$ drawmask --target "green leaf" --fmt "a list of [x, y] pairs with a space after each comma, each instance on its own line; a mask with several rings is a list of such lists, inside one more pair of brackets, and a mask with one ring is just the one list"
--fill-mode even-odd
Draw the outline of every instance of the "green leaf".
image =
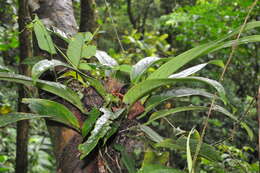
[[208, 107], [200, 106], [186, 106], [184, 107], [178, 107], [176, 108], [163, 110], [155, 112], [151, 115], [147, 123], [144, 123], [147, 125], [156, 120], [167, 116], [170, 115], [180, 112], [187, 111], [203, 110], [207, 110], [209, 109]]
[[93, 127], [95, 125], [96, 121], [100, 115], [100, 112], [95, 108], [93, 109], [88, 113], [87, 118], [84, 122], [82, 128], [82, 134], [83, 138], [87, 136], [88, 135], [90, 131]]
[[116, 66], [112, 69], [117, 70], [128, 73], [129, 75], [131, 72], [133, 67], [129, 65], [125, 64], [117, 66]]
[[21, 63], [24, 64], [33, 66], [34, 65], [40, 61], [44, 59], [44, 57], [40, 56], [35, 56], [33, 57], [29, 57], [23, 60]]
[[130, 75], [131, 81], [134, 82], [138, 81], [144, 72], [154, 63], [159, 60], [161, 59], [157, 57], [147, 57], [141, 60], [133, 66], [132, 71]]
[[187, 158], [187, 162], [189, 173], [190, 173], [194, 172], [192, 171], [193, 169], [193, 163], [191, 154], [190, 145], [190, 139], [191, 135], [194, 131], [194, 129], [193, 127], [189, 134], [187, 138], [186, 147]]
[[67, 56], [69, 59], [71, 64], [77, 69], [80, 62], [80, 60], [83, 56], [83, 50], [85, 45], [85, 41], [86, 41], [84, 33], [78, 33], [72, 37], [70, 42], [68, 46], [67, 52]]
[[10, 71], [7, 67], [0, 65], [0, 72], [9, 72]]
[[[93, 78], [81, 73], [81, 72], [74, 68], [60, 61], [56, 60], [44, 60], [39, 62], [33, 67], [32, 72], [33, 80], [35, 80], [43, 73], [47, 70], [52, 68], [56, 66], [63, 66], [69, 68], [74, 71], [81, 74], [82, 75], [80, 78], [80, 79], [83, 78], [87, 81], [88, 81], [90, 85], [94, 87], [101, 96], [105, 97], [106, 95], [106, 91], [104, 87], [103, 86], [100, 81], [94, 78]], [[83, 65], [85, 67], [84, 63], [80, 64], [79, 68], [83, 68], [82, 67], [81, 65]], [[81, 79], [82, 84], [84, 85], [83, 81]], [[80, 109], [83, 110], [85, 109]]]
[[[64, 85], [61, 84], [56, 82], [52, 82], [41, 80], [37, 80], [35, 86], [41, 89], [54, 94], [66, 100], [74, 105], [78, 108], [84, 113], [85, 111], [85, 109], [82, 103], [80, 98], [77, 93], [76, 93], [72, 90]], [[29, 86], [34, 86], [34, 84], [32, 78], [25, 76], [16, 74], [0, 72], [0, 80], [8, 81], [18, 83]]]
[[80, 157], [80, 159], [82, 159], [88, 155], [95, 147], [98, 143], [100, 139], [104, 137], [106, 134], [111, 128], [110, 126], [113, 121], [114, 120], [120, 116], [120, 115], [124, 110], [124, 109], [117, 111], [119, 112], [114, 113], [107, 109], [103, 108], [101, 108], [100, 111], [103, 112], [103, 115], [97, 119], [94, 129], [91, 132], [90, 136], [87, 140], [87, 141], [82, 144], [80, 144], [78, 148], [79, 150], [82, 154]]
[[246, 123], [242, 122], [240, 123], [241, 127], [245, 129], [248, 135], [250, 140], [253, 141], [254, 137], [254, 134], [252, 130]]
[[92, 69], [92, 67], [87, 63], [80, 63], [78, 68], [81, 70], [91, 71]]
[[[220, 49], [232, 46], [233, 45], [229, 43], [231, 42], [226, 42], [222, 43], [224, 40], [231, 37], [239, 32], [239, 28], [233, 32], [229, 34], [222, 39], [217, 40], [209, 43], [207, 43], [191, 49], [175, 57], [171, 58], [168, 62], [164, 64], [148, 77], [150, 79], [159, 78], [163, 78], [167, 77], [189, 62], [194, 59], [202, 55], [213, 52]], [[246, 30], [247, 30], [255, 28], [260, 26], [260, 22], [253, 22], [246, 24], [244, 32]], [[253, 42], [256, 41], [252, 39], [247, 41]], [[240, 43], [247, 43], [246, 41]], [[243, 38], [239, 39], [243, 41]], [[260, 40], [256, 39], [258, 41]]]
[[144, 132], [151, 140], [158, 143], [163, 141], [163, 137], [162, 137], [152, 129], [149, 127], [145, 125], [140, 125], [140, 130]]
[[178, 82], [202, 82], [214, 87], [218, 92], [219, 94], [223, 99], [224, 100], [226, 100], [225, 95], [225, 91], [222, 85], [216, 81], [214, 80], [209, 79], [200, 77], [187, 77], [183, 78], [165, 79], [156, 79], [146, 80], [138, 84], [128, 90], [128, 91], [125, 95], [123, 101], [126, 103], [131, 105], [144, 96], [157, 88], [162, 87], [160, 86], [170, 85], [174, 84]]
[[33, 26], [34, 30], [37, 40], [38, 44], [40, 48], [41, 49], [46, 51], [50, 53], [51, 54], [55, 54], [57, 53], [54, 46], [53, 42], [48, 32], [43, 24], [38, 18], [37, 16], [34, 20], [34, 22]]
[[[171, 109], [158, 111], [152, 114], [149, 119], [147, 123], [145, 123], [146, 125], [149, 124], [154, 121], [160, 118], [166, 117], [166, 116], [174, 114], [180, 112], [186, 111], [201, 110], [209, 110], [209, 108], [204, 106], [186, 106], [184, 107], [179, 107]], [[233, 120], [237, 121], [237, 118], [232, 114], [222, 107], [218, 105], [214, 105], [212, 109], [214, 111], [216, 111], [222, 113]]]
[[32, 78], [34, 81], [38, 79], [44, 72], [50, 69], [52, 69], [57, 66], [63, 66], [68, 67], [68, 65], [58, 60], [52, 59], [54, 60], [49, 60], [46, 59], [42, 60], [35, 64], [32, 69]]
[[80, 127], [79, 123], [76, 117], [75, 116], [68, 108], [61, 104], [56, 102], [44, 99], [34, 99], [24, 98], [22, 101], [23, 103], [28, 104], [31, 111], [41, 115], [49, 115], [53, 116], [51, 118], [52, 120], [60, 122], [74, 128], [78, 130]]
[[96, 53], [96, 46], [92, 45], [87, 45], [89, 46], [83, 46], [83, 51], [82, 49], [83, 53], [82, 51], [82, 57], [87, 58], [89, 58], [95, 55]]
[[97, 49], [95, 56], [98, 60], [100, 63], [100, 64], [111, 67], [118, 66], [118, 64], [116, 60], [109, 56], [106, 52], [98, 50]]
[[[174, 140], [170, 139], [166, 139], [163, 141], [154, 145], [157, 147], [160, 148], [166, 148], [174, 150], [178, 150], [186, 152], [186, 149], [187, 139], [183, 137], [178, 138], [180, 139]], [[208, 144], [204, 143], [202, 143], [202, 146], [200, 151], [199, 156], [207, 159], [213, 161], [220, 161], [221, 159], [221, 154], [215, 148]], [[196, 145], [197, 147], [199, 141], [196, 139], [190, 139], [190, 149], [192, 154], [195, 154], [196, 149]]]
[[14, 113], [10, 113], [5, 115], [0, 116], [0, 127], [2, 127], [12, 123], [14, 123], [21, 120], [25, 120], [39, 118], [47, 118], [52, 116], [50, 115], [43, 115], [27, 113], [15, 112]]
[[259, 42], [260, 40], [260, 35], [251, 35], [253, 36], [249, 36], [241, 38], [238, 40], [233, 40], [225, 42], [220, 44], [222, 46], [219, 46], [212, 50], [213, 51], [211, 52], [216, 51], [220, 49], [230, 47], [235, 44], [239, 45], [244, 44], [255, 42]]
[[223, 61], [219, 60], [215, 60], [211, 61], [207, 63], [199, 64], [192, 67], [186, 69], [180, 72], [169, 76], [169, 78], [177, 78], [186, 77], [191, 75], [199, 71], [209, 64], [215, 64], [219, 66], [223, 66], [224, 67]]
[[176, 169], [167, 167], [160, 165], [152, 164], [150, 165], [146, 165], [137, 172], [138, 173], [184, 173], [183, 171]]
[[[172, 90], [161, 93], [163, 94], [151, 96], [146, 102], [145, 107], [145, 112], [141, 114], [138, 118], [139, 119], [143, 117], [150, 111], [157, 106], [166, 101], [175, 98], [183, 97], [187, 96], [191, 96], [195, 95], [202, 96], [210, 98], [213, 98], [214, 96], [214, 94], [209, 93], [200, 89], [185, 88], [181, 88], [181, 89]], [[219, 97], [216, 97], [216, 99], [219, 99]]]
[[191, 67], [180, 72], [172, 75], [168, 77], [171, 78], [178, 78], [190, 76], [190, 75], [195, 73], [199, 71], [205, 67], [208, 63], [205, 63], [201, 64]]
[[135, 164], [135, 160], [131, 157], [132, 156], [128, 154], [125, 149], [124, 146], [118, 144], [113, 147], [121, 153], [121, 161], [128, 171], [128, 173], [136, 173]]
[[151, 148], [149, 148], [151, 147], [147, 148], [144, 154], [144, 158], [142, 164], [142, 168], [146, 166], [147, 165], [151, 164], [155, 164], [166, 165], [168, 163], [170, 154], [169, 152], [161, 152], [155, 151]]

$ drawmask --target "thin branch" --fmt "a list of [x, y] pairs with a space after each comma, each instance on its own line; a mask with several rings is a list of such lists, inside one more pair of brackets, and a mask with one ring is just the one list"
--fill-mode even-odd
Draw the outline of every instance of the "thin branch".
[[[256, 5], [258, 1], [259, 0], [255, 0], [249, 8], [248, 14], [247, 15], [241, 28], [233, 45], [232, 44], [232, 49], [229, 57], [220, 77], [219, 81], [223, 81], [225, 73], [226, 73], [227, 69], [230, 64], [236, 49], [238, 45], [238, 41], [242, 33], [249, 18], [250, 14]], [[210, 106], [207, 116], [206, 121], [205, 119], [204, 124], [201, 135], [199, 142], [196, 148], [195, 154], [193, 158], [193, 169], [194, 169], [197, 159], [199, 153], [201, 148], [203, 139], [205, 135], [208, 124], [208, 122], [214, 107], [216, 99], [216, 93], [215, 93]]]

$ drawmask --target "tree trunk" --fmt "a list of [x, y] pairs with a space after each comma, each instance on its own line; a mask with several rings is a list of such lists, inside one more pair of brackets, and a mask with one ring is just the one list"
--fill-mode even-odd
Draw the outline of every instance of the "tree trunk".
[[[82, 136], [74, 130], [67, 127], [62, 124], [55, 122], [47, 120], [46, 122], [54, 148], [54, 153], [56, 158], [57, 164], [57, 173], [93, 173], [98, 172], [97, 162], [97, 158], [98, 154], [94, 152], [87, 158], [83, 160], [79, 159], [80, 154], [77, 148], [79, 144], [83, 142]], [[30, 4], [33, 12], [37, 14], [40, 19], [42, 20], [46, 27], [53, 26], [70, 35], [76, 34], [77, 30], [77, 25], [74, 16], [72, 4], [72, 0], [41, 0], [39, 4], [37, 0]], [[84, 116], [74, 107], [63, 100], [60, 99], [55, 101], [57, 101], [63, 104], [69, 108], [81, 121]]]
[[[30, 21], [30, 15], [27, 0], [19, 0], [18, 22], [19, 26], [19, 42], [21, 43], [19, 48], [20, 52], [20, 62], [22, 62], [25, 58], [32, 57], [31, 33], [31, 31], [30, 30], [26, 28], [26, 26]], [[15, 172], [18, 173], [25, 173], [27, 172], [28, 164], [28, 142], [29, 124], [29, 120], [22, 120], [17, 123], [16, 156], [16, 163]], [[27, 106], [21, 103], [21, 99], [27, 96], [26, 91], [23, 86], [19, 86], [19, 100], [18, 111], [23, 112], [28, 112], [28, 110]], [[26, 65], [20, 64], [19, 66], [19, 70], [20, 74], [29, 75], [30, 75], [29, 69]]]
[[97, 27], [97, 16], [96, 5], [95, 0], [81, 0], [80, 7], [81, 5], [80, 20], [80, 25], [79, 30], [80, 32], [84, 32], [88, 31], [94, 33]]

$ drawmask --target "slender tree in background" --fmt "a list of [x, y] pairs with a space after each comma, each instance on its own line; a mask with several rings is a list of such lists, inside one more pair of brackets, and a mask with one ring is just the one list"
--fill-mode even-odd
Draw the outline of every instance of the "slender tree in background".
[[[32, 57], [31, 35], [31, 31], [25, 27], [25, 26], [31, 22], [30, 14], [28, 6], [28, 1], [26, 0], [19, 0], [18, 21], [20, 34], [19, 35], [19, 42], [21, 43], [19, 48], [20, 52], [20, 61], [19, 70], [20, 74], [29, 75], [30, 75], [30, 73], [26, 65], [20, 63], [26, 58]], [[17, 141], [16, 147], [17, 145], [16, 154], [16, 170], [15, 168], [16, 173], [26, 173], [28, 168], [28, 142], [29, 124], [29, 120], [22, 120], [17, 123], [17, 138], [16, 143]], [[24, 86], [20, 86], [19, 89], [18, 111], [24, 112], [28, 112], [28, 110], [27, 106], [22, 104], [21, 99], [22, 98], [26, 97], [26, 91], [24, 88]]]
[[96, 30], [97, 26], [97, 16], [96, 5], [95, 0], [81, 0], [80, 3], [81, 10], [80, 13], [80, 23], [79, 30], [80, 32], [84, 32], [88, 31], [93, 33]]

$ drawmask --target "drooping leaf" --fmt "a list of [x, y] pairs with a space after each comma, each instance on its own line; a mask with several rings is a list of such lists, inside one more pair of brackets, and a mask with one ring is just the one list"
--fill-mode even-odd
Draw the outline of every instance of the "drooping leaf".
[[[41, 80], [37, 80], [36, 84], [36, 88], [37, 87], [41, 89], [54, 94], [66, 100], [74, 105], [78, 108], [83, 112], [85, 112], [85, 109], [82, 102], [81, 102], [80, 98], [77, 93], [76, 93], [72, 90], [64, 85], [61, 84], [56, 82], [52, 82]], [[25, 76], [16, 74], [0, 72], [0, 80], [8, 81], [18, 83], [29, 86], [34, 86], [34, 84], [32, 78]]]
[[80, 60], [83, 56], [83, 50], [85, 45], [85, 41], [86, 41], [84, 33], [77, 33], [72, 37], [70, 42], [68, 46], [67, 52], [67, 56], [72, 64], [77, 69], [80, 62]]
[[101, 108], [100, 111], [103, 112], [103, 116], [102, 114], [101, 117], [98, 118], [96, 122], [93, 130], [92, 130], [90, 135], [88, 139], [82, 144], [80, 144], [78, 148], [81, 153], [82, 153], [80, 157], [82, 159], [88, 155], [95, 147], [98, 143], [100, 139], [104, 137], [106, 134], [111, 128], [110, 126], [113, 121], [114, 120], [118, 118], [124, 110], [125, 109], [119, 110], [120, 111], [114, 113], [107, 109], [103, 108]]
[[51, 117], [51, 115], [43, 115], [27, 113], [18, 112], [14, 112], [12, 113], [8, 113], [10, 114], [0, 116], [0, 127], [6, 126], [6, 125], [17, 122], [17, 121], [31, 119], [40, 118], [44, 118]]
[[46, 51], [50, 53], [51, 54], [55, 54], [57, 53], [54, 46], [53, 42], [48, 32], [42, 22], [36, 17], [34, 20], [34, 22], [33, 26], [34, 30], [37, 40], [38, 44], [40, 48], [41, 49]]
[[[172, 90], [161, 93], [163, 94], [151, 96], [146, 102], [145, 107], [145, 112], [141, 114], [138, 118], [139, 119], [143, 117], [150, 111], [157, 106], [166, 101], [175, 98], [189, 96], [198, 95], [196, 96], [201, 96], [209, 98], [213, 98], [214, 96], [214, 94], [209, 93], [200, 89], [185, 88], [181, 88], [181, 89]], [[216, 99], [219, 99], [219, 97], [216, 97]]]
[[224, 66], [224, 65], [223, 61], [219, 60], [214, 60], [207, 63], [204, 63], [196, 65], [192, 67], [186, 69], [180, 72], [169, 76], [169, 78], [177, 78], [186, 77], [191, 75], [199, 71], [205, 67], [209, 64], [214, 64], [219, 66], [223, 68]]
[[205, 63], [201, 64], [191, 67], [180, 72], [172, 75], [168, 77], [171, 78], [175, 78], [186, 77], [190, 75], [195, 73], [205, 67], [208, 63]]
[[[149, 119], [147, 123], [145, 123], [146, 125], [149, 124], [154, 121], [160, 118], [162, 118], [179, 112], [188, 111], [201, 110], [201, 111], [205, 110], [209, 110], [209, 108], [204, 106], [187, 106], [183, 107], [179, 107], [171, 109], [169, 109], [158, 111], [152, 114]], [[225, 115], [231, 119], [235, 121], [237, 121], [237, 117], [236, 117], [228, 111], [222, 107], [218, 105], [214, 105], [212, 109], [214, 111], [215, 111], [219, 112]]]
[[83, 138], [87, 136], [88, 135], [90, 131], [93, 127], [95, 125], [96, 121], [100, 115], [100, 112], [95, 108], [93, 109], [88, 113], [87, 118], [84, 122], [82, 128], [82, 134]]
[[22, 101], [23, 103], [28, 104], [31, 111], [41, 115], [49, 115], [53, 116], [51, 118], [52, 120], [60, 122], [74, 128], [78, 130], [80, 126], [78, 120], [68, 108], [61, 104], [50, 100], [42, 99], [33, 99], [35, 98], [30, 99], [28, 98], [24, 98]]
[[97, 50], [95, 56], [98, 60], [100, 63], [101, 64], [106, 66], [113, 67], [118, 65], [117, 61], [110, 56], [105, 52], [103, 51]]
[[153, 164], [149, 165], [147, 165], [140, 169], [137, 173], [185, 173], [182, 171], [177, 169], [171, 168], [165, 166]]
[[[159, 143], [155, 144], [156, 147], [161, 148], [166, 148], [174, 150], [178, 150], [186, 152], [186, 148], [187, 140], [185, 137], [181, 137], [176, 140], [169, 139], [165, 139], [165, 140]], [[220, 152], [218, 152], [215, 148], [208, 144], [204, 143], [202, 143], [202, 146], [200, 151], [199, 156], [207, 159], [213, 161], [220, 161], [221, 159]], [[190, 139], [190, 150], [192, 154], [195, 154], [196, 148], [197, 145], [199, 141], [195, 139]]]
[[175, 84], [177, 82], [200, 82], [205, 83], [209, 85], [214, 87], [218, 92], [221, 97], [225, 100], [225, 91], [222, 85], [216, 81], [210, 79], [199, 77], [187, 77], [183, 78], [165, 79], [156, 79], [146, 80], [136, 85], [128, 90], [128, 91], [125, 95], [123, 101], [126, 103], [131, 105], [139, 99], [155, 89], [162, 86]]
[[183, 107], [179, 107], [171, 109], [167, 109], [155, 112], [151, 115], [147, 123], [145, 123], [146, 125], [151, 123], [152, 122], [156, 120], [167, 116], [170, 115], [180, 112], [187, 111], [204, 110], [208, 110], [208, 107], [200, 106], [187, 106]]
[[[232, 46], [229, 42], [223, 43], [223, 41], [231, 37], [239, 32], [239, 29], [236, 29], [235, 31], [229, 34], [221, 39], [208, 43], [199, 46], [189, 50], [173, 58], [159, 68], [148, 77], [149, 79], [160, 78], [165, 78], [177, 71], [180, 68], [192, 60], [202, 55], [213, 52], [220, 49]], [[256, 27], [260, 27], [260, 22], [252, 22], [247, 24], [246, 25], [244, 31], [255, 28]], [[259, 40], [250, 39], [247, 41], [241, 41], [241, 44], [244, 43], [259, 41]], [[238, 40], [243, 40], [243, 38], [242, 38]]]
[[161, 59], [158, 57], [146, 57], [135, 64], [132, 69], [131, 76], [130, 74], [131, 81], [138, 81], [138, 80], [147, 69], [148, 68], [155, 62]]
[[50, 69], [52, 69], [57, 66], [63, 66], [68, 67], [68, 65], [58, 60], [52, 59], [54, 60], [49, 60], [46, 59], [42, 60], [35, 64], [32, 69], [32, 78], [34, 81], [38, 79], [44, 72]]
[[151, 140], [157, 143], [162, 142], [163, 140], [163, 136], [162, 138], [159, 134], [149, 127], [145, 125], [140, 125], [140, 130], [144, 132]]
[[212, 50], [212, 52], [215, 51], [225, 48], [230, 47], [234, 44], [238, 45], [250, 43], [255, 42], [259, 42], [260, 40], [260, 35], [252, 35], [250, 36], [245, 37], [238, 39], [240, 40], [233, 40], [222, 43], [221, 42], [221, 46], [219, 46]]

